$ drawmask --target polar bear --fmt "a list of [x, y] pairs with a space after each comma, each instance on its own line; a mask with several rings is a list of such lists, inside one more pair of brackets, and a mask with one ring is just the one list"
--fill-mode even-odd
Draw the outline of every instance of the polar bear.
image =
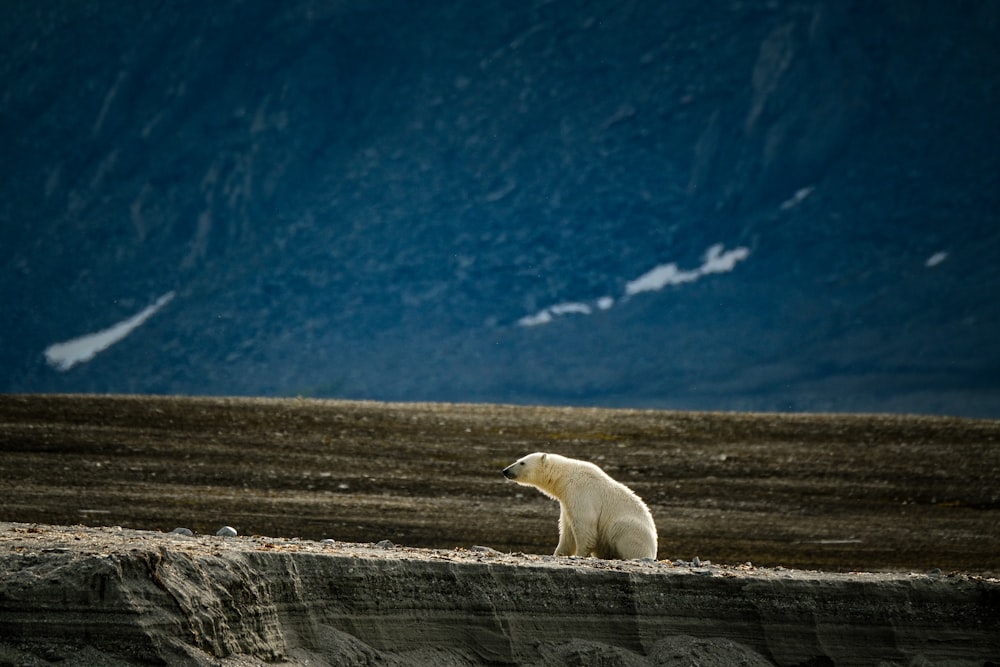
[[655, 524], [647, 506], [631, 489], [613, 479], [595, 464], [550, 453], [536, 452], [523, 457], [503, 470], [504, 476], [520, 484], [533, 486], [560, 503], [559, 542], [555, 552], [556, 556], [594, 556], [604, 559], [622, 559], [657, 558], [657, 534]]

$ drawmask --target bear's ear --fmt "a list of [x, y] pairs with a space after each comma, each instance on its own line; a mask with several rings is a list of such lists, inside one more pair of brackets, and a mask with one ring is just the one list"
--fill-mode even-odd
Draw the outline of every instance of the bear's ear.
[[545, 461], [547, 457], [547, 453], [543, 453], [540, 459], [541, 463]]

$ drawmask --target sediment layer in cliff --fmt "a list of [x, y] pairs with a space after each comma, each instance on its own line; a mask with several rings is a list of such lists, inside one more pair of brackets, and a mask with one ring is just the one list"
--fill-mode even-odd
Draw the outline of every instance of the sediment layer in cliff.
[[501, 553], [485, 547], [441, 550], [261, 537], [190, 536], [115, 528], [66, 527], [0, 523], [0, 662], [33, 665], [45, 660], [92, 665], [169, 663], [243, 665], [270, 663], [359, 665], [364, 664], [484, 665], [488, 664], [755, 665], [849, 664], [981, 664], [1000, 661], [1000, 580], [941, 572], [839, 573], [676, 561], [612, 561]]

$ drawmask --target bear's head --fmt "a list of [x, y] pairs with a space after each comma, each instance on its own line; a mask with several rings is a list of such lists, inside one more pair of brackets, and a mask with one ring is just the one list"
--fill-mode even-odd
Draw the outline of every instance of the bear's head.
[[506, 468], [502, 471], [505, 477], [521, 484], [533, 485], [539, 481], [548, 456], [546, 453], [536, 452], [523, 457]]

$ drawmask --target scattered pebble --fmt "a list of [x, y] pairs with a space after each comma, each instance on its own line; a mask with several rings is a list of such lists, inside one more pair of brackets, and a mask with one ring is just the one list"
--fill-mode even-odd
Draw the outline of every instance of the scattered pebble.
[[336, 544], [336, 540], [329, 538], [321, 540], [321, 543], [325, 545], [334, 545]]
[[394, 543], [387, 539], [385, 539], [378, 542], [375, 546], [379, 548], [386, 549], [391, 549], [395, 547]]
[[694, 567], [700, 567], [701, 563], [699, 556], [695, 556], [692, 560], [691, 562]]
[[473, 545], [470, 550], [474, 552], [484, 553], [491, 554], [500, 554], [500, 552], [488, 546]]
[[181, 527], [177, 527], [170, 532], [176, 534], [187, 536], [192, 536], [194, 535], [193, 531], [187, 528]]
[[230, 526], [224, 526], [217, 531], [216, 535], [224, 537], [234, 537], [238, 535], [236, 530]]

